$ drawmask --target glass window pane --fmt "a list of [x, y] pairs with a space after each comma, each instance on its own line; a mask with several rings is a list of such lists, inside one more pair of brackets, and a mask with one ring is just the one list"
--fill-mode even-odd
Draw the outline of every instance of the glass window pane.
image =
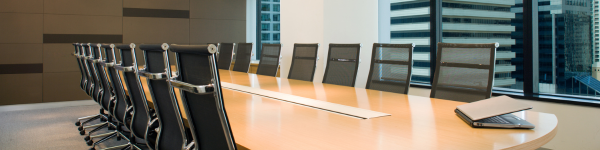
[[266, 14], [265, 13], [261, 14], [261, 21], [270, 21], [271, 19], [270, 18], [270, 14]]
[[278, 12], [280, 12], [280, 5], [278, 4], [274, 4], [273, 7], [273, 11]]
[[269, 33], [262, 33], [261, 38], [261, 40], [270, 40], [270, 38]]
[[262, 4], [261, 11], [270, 11], [270, 4]]
[[264, 31], [269, 31], [270, 29], [270, 24], [266, 23], [262, 23], [261, 26], [261, 30]]
[[591, 96], [595, 97], [600, 96], [600, 80], [598, 82], [600, 65], [597, 58], [599, 49], [599, 39], [600, 37], [598, 29], [598, 3], [592, 3], [592, 0], [578, 1], [569, 0], [564, 3], [560, 1], [543, 1], [538, 2], [538, 16], [539, 48], [539, 92], [551, 94], [565, 94], [583, 96]]
[[[523, 90], [522, 49], [522, 20], [518, 20], [523, 17], [518, 12], [522, 13], [522, 9], [515, 9], [515, 1], [484, 1], [470, 2], [442, 0], [442, 42], [449, 43], [499, 43], [500, 45], [496, 50], [496, 59], [494, 79], [494, 87], [499, 88]], [[414, 18], [417, 20], [425, 20], [425, 18]], [[418, 6], [423, 4], [414, 4]]]
[[416, 45], [413, 55], [413, 68], [411, 80], [413, 82], [430, 83], [430, 65], [429, 61], [430, 50], [429, 39], [430, 35], [429, 24], [430, 21], [429, 16], [429, 0], [418, 0], [416, 1], [410, 1], [392, 2], [390, 7], [391, 13], [391, 43], [397, 43], [401, 44], [408, 43], [415, 43]]
[[279, 0], [274, 0], [272, 1], [258, 1], [261, 3], [260, 8], [261, 9], [260, 18], [259, 22], [261, 23], [259, 29], [260, 33], [256, 33], [261, 35], [261, 38], [257, 40], [256, 47], [256, 54], [254, 59], [260, 59], [261, 49], [262, 43], [272, 44], [273, 43], [279, 43], [280, 35], [280, 15], [279, 13], [280, 9], [280, 5]]
[[274, 24], [273, 25], [273, 31], [280, 31], [280, 24], [278, 23]]

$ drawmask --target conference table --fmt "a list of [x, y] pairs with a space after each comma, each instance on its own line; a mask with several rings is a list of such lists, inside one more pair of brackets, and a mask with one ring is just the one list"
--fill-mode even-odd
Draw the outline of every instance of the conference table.
[[221, 83], [243, 86], [322, 101], [362, 109], [389, 114], [390, 115], [366, 119], [332, 112], [312, 107], [271, 98], [267, 95], [260, 95], [223, 88], [224, 103], [236, 143], [244, 148], [253, 149], [356, 149], [364, 150], [370, 149], [458, 149], [462, 150], [507, 149], [536, 149], [550, 141], [556, 135], [558, 121], [555, 115], [532, 111], [525, 111], [512, 113], [536, 125], [535, 129], [508, 129], [472, 128], [453, 113], [456, 106], [466, 103], [461, 102], [358, 88], [274, 77], [226, 70], [219, 70]]

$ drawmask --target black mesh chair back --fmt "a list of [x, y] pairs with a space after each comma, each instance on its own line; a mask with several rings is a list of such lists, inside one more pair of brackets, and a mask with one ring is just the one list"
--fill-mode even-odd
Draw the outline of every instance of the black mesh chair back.
[[279, 68], [279, 63], [281, 48], [281, 44], [262, 44], [262, 48], [259, 65], [258, 66], [256, 74], [272, 76], [276, 76]]
[[438, 50], [436, 62], [436, 68], [430, 97], [451, 100], [467, 102], [471, 102], [484, 99], [491, 97], [491, 92], [493, 85], [496, 49], [499, 45], [498, 43], [482, 44], [465, 44], [443, 43], [438, 43]]
[[88, 43], [84, 43], [86, 44], [81, 44], [80, 49], [83, 55], [82, 57], [82, 61], [85, 66], [86, 72], [87, 74], [86, 93], [96, 101], [93, 97], [93, 91], [95, 86], [94, 83], [94, 79], [92, 66], [90, 62], [88, 60], [92, 58], [91, 53], [90, 54]]
[[146, 99], [145, 94], [141, 87], [138, 77], [136, 73], [138, 71], [135, 47], [135, 45], [131, 43], [128, 49], [119, 49], [121, 54], [122, 64], [117, 68], [124, 68], [119, 70], [123, 72], [123, 76], [125, 85], [128, 89], [127, 91], [131, 105], [133, 110], [133, 114], [130, 123], [126, 121], [126, 124], [132, 132], [131, 132], [135, 137], [143, 139], [145, 135], [146, 130], [149, 120], [148, 105]]
[[114, 73], [113, 68], [115, 64], [113, 52], [114, 52], [115, 45], [113, 44], [101, 44], [101, 50], [104, 54], [101, 59], [103, 60], [99, 63], [102, 67], [101, 71], [104, 72], [102, 75], [105, 82], [103, 82], [104, 89], [103, 104], [103, 105], [107, 107], [106, 110], [112, 115], [115, 103], [110, 101], [114, 98], [118, 98], [117, 93], [116, 91], [117, 87], [115, 87], [113, 82], [118, 82], [120, 81], [115, 81], [112, 77]]
[[308, 81], [313, 81], [317, 58], [319, 43], [311, 44], [301, 44], [295, 43], [294, 46], [292, 61], [291, 67], [288, 75], [288, 79], [294, 79]]
[[[100, 86], [100, 93], [99, 100], [101, 105], [104, 110], [109, 110], [109, 105], [111, 98], [111, 91], [112, 89], [110, 85], [110, 82], [107, 76], [106, 77], [107, 73], [104, 68], [105, 64], [101, 49], [105, 49], [104, 48], [101, 44], [93, 44], [92, 47], [93, 52], [94, 56], [98, 56], [96, 60], [94, 60], [94, 67], [96, 68]], [[104, 45], [107, 46], [110, 48], [110, 45]]]
[[76, 58], [78, 66], [80, 70], [81, 77], [80, 84], [80, 88], [85, 91], [86, 82], [86, 76], [87, 76], [85, 72], [84, 64], [82, 64], [81, 59], [81, 54], [80, 50], [79, 43], [73, 43], [75, 50], [73, 54]]
[[214, 53], [216, 53], [216, 46], [212, 45], [171, 45], [170, 50], [175, 52], [178, 66], [178, 77], [168, 80], [171, 86], [180, 89], [182, 101], [184, 105], [183, 113], [186, 113], [188, 122], [191, 130], [195, 145], [195, 149], [210, 150], [236, 149], [236, 147], [224, 106], [221, 92], [220, 81]]
[[96, 50], [97, 52], [97, 47], [92, 45], [95, 45], [91, 43], [88, 43], [86, 48], [88, 53], [89, 53], [89, 56], [87, 60], [90, 72], [92, 75], [93, 86], [92, 89], [92, 97], [96, 102], [101, 103], [101, 83], [99, 77], [98, 69], [96, 65], [98, 58], [99, 60], [99, 55], [97, 55]]
[[410, 83], [413, 60], [412, 59], [414, 44], [387, 44], [375, 43], [374, 42], [370, 69], [366, 87], [368, 89], [372, 89], [397, 93], [408, 94]]
[[[107, 60], [111, 59], [115, 62], [114, 66], [110, 67], [109, 71], [112, 83], [116, 94], [115, 99], [115, 105], [113, 109], [113, 113], [118, 122], [124, 123], [124, 118], [126, 111], [127, 107], [131, 105], [129, 97], [126, 93], [123, 85], [123, 81], [121, 79], [121, 72], [134, 72], [133, 68], [130, 63], [126, 63], [129, 67], [124, 67], [122, 60], [120, 64], [115, 63], [119, 60], [116, 60], [115, 53], [114, 49], [110, 49], [107, 54], [109, 58]], [[122, 52], [123, 48], [124, 49], [132, 50], [131, 49], [135, 48], [135, 44], [125, 44], [115, 45], [116, 49]], [[132, 89], [127, 89], [130, 90]]]
[[332, 84], [348, 86], [354, 86], [357, 73], [358, 69], [359, 57], [361, 45], [359, 44], [329, 44], [329, 49], [326, 69], [324, 74], [323, 83], [327, 83]]
[[148, 78], [147, 83], [153, 102], [159, 124], [159, 131], [157, 139], [154, 146], [158, 149], [182, 149], [187, 141], [187, 140], [183, 135], [185, 134], [179, 109], [177, 101], [171, 98], [170, 88], [166, 80], [171, 76], [171, 72], [168, 57], [168, 44], [165, 43], [161, 45], [140, 45], [140, 49], [144, 52], [143, 56], [146, 61], [146, 68], [138, 71], [138, 75]]
[[238, 43], [237, 46], [237, 50], [235, 53], [235, 63], [233, 69], [233, 71], [248, 72], [249, 70], [252, 54], [252, 44], [254, 43]]
[[218, 60], [217, 65], [219, 69], [224, 69], [229, 70], [230, 68], [233, 55], [233, 49], [235, 45], [234, 43], [219, 43], [218, 46]]

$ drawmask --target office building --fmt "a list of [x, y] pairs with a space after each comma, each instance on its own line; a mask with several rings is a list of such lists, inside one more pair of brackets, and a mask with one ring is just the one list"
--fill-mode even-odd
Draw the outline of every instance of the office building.
[[592, 31], [593, 29], [593, 38], [594, 36], [593, 43], [593, 55], [594, 53], [592, 68], [592, 75], [596, 80], [600, 79], [600, 0], [594, 0], [592, 5], [593, 9], [593, 18], [592, 22], [593, 26]]
[[[515, 39], [511, 39], [511, 32], [515, 32], [515, 27], [510, 24], [510, 20], [515, 18], [515, 14], [510, 11], [510, 7], [514, 5], [514, 2], [508, 1], [448, 1], [444, 0], [442, 3], [442, 42], [453, 43], [491, 43], [498, 42], [501, 46], [497, 48], [495, 78], [494, 87], [510, 87], [516, 83], [515, 79], [511, 77], [511, 73], [516, 70], [516, 66], [511, 64], [511, 59], [516, 57], [515, 53], [511, 51], [511, 46], [515, 45]], [[391, 6], [391, 35], [392, 43], [416, 43], [415, 54], [415, 70], [413, 74], [413, 80], [418, 81], [429, 81], [429, 45], [429, 1], [423, 0], [416, 0], [414, 1], [408, 1], [396, 2], [392, 1]]]
[[[560, 1], [546, 0], [541, 0], [538, 2], [539, 8], [538, 24], [539, 42], [539, 91], [545, 93], [585, 95], [597, 95], [598, 91], [600, 87], [595, 86], [597, 79], [591, 77], [592, 73], [593, 53], [598, 45], [592, 42], [598, 38], [593, 36], [597, 31], [592, 29], [592, 4], [591, 0], [564, 0]], [[513, 50], [519, 57], [522, 53], [522, 41], [513, 46]], [[522, 3], [517, 3], [511, 10], [518, 15], [522, 15]], [[519, 67], [513, 75], [518, 81], [522, 81], [522, 68]], [[520, 58], [515, 58], [512, 63], [518, 66], [522, 64]], [[513, 35], [516, 38], [522, 35], [522, 29], [518, 29]], [[516, 24], [523, 22], [521, 18], [516, 18], [512, 22]]]
[[260, 26], [261, 32], [261, 43], [265, 43], [270, 44], [279, 43], [280, 39], [280, 4], [279, 0], [261, 0], [261, 28]]

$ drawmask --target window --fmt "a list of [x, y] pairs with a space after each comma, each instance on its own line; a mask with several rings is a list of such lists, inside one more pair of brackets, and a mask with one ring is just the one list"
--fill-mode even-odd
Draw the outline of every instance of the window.
[[[391, 43], [416, 43], [413, 55], [418, 56], [427, 56], [425, 57], [413, 57], [413, 68], [411, 80], [412, 82], [423, 83], [430, 83], [430, 65], [428, 57], [430, 53], [430, 46], [427, 41], [419, 43], [414, 41], [421, 40], [429, 40], [430, 34], [430, 29], [424, 29], [412, 30], [404, 28], [407, 26], [412, 27], [429, 26], [430, 18], [429, 14], [425, 13], [409, 13], [415, 15], [403, 15], [415, 9], [425, 8], [429, 8], [429, 2], [424, 2], [404, 1], [402, 2], [392, 2], [391, 5]], [[394, 27], [396, 26], [405, 26], [403, 27]]]
[[[598, 25], [592, 23], [593, 15], [598, 13], [593, 11], [591, 2], [575, 1], [570, 0], [565, 4], [555, 3], [554, 1], [539, 3], [538, 15], [539, 51], [539, 70], [537, 70], [539, 77], [539, 92], [551, 94], [564, 94], [582, 96], [600, 97], [600, 86], [596, 83], [600, 83], [598, 76], [592, 74], [592, 66], [599, 65], [594, 63], [594, 57], [597, 58], [599, 54], [594, 54], [593, 41], [600, 39], [600, 35], [592, 34], [592, 27], [597, 29]], [[549, 5], [563, 5], [563, 12], [559, 14], [550, 9]], [[579, 6], [577, 7], [564, 7], [564, 5]]]
[[[511, 16], [517, 16], [516, 12], [510, 12], [513, 5], [507, 4], [501, 4], [494, 1], [473, 3], [454, 1], [450, 1], [442, 0], [442, 26], [444, 27], [442, 33], [442, 42], [451, 43], [498, 43], [501, 45], [496, 50], [496, 61], [494, 77], [494, 88], [508, 88], [522, 90], [523, 80], [522, 70], [518, 72], [518, 68], [522, 69], [522, 63], [518, 62], [513, 63], [512, 60], [517, 58], [516, 51], [522, 51], [516, 43], [522, 43], [522, 33], [517, 32], [522, 25], [522, 21], [512, 18], [519, 18]], [[461, 16], [453, 15], [457, 12], [467, 13], [478, 15]], [[506, 16], [491, 15], [503, 12]], [[483, 28], [474, 28], [483, 25]]]
[[273, 25], [273, 31], [280, 31], [280, 24], [278, 23], [274, 24]]
[[[436, 64], [429, 59], [431, 51], [429, 43], [431, 35], [441, 35], [441, 42], [454, 43], [490, 43], [497, 42], [501, 45], [496, 50], [496, 66], [494, 76], [494, 91], [522, 92], [537, 87], [533, 92], [545, 96], [555, 96], [597, 101], [600, 96], [600, 52], [600, 34], [596, 31], [600, 28], [599, 19], [598, 2], [585, 0], [550, 1], [534, 1], [534, 6], [538, 5], [538, 12], [532, 12], [538, 15], [538, 21], [533, 24], [539, 33], [533, 37], [525, 37], [524, 24], [529, 22], [524, 19], [523, 12], [532, 8], [524, 8], [523, 2], [531, 2], [519, 0], [512, 4], [498, 1], [473, 1], [467, 2], [451, 0], [442, 0], [440, 6], [442, 11], [433, 11], [441, 16], [438, 28], [443, 27], [438, 33], [432, 33], [430, 29], [437, 27], [422, 28], [431, 24], [430, 7], [430, 0], [417, 0], [415, 1], [391, 1], [390, 8], [391, 12], [390, 17], [391, 43], [415, 43], [412, 82], [417, 83], [430, 83], [430, 68]], [[528, 53], [533, 52], [525, 48], [524, 41], [538, 41], [537, 50], [531, 57]], [[525, 66], [535, 58], [540, 62], [534, 62], [534, 66]], [[524, 77], [533, 74], [535, 81]], [[273, 26], [274, 31], [280, 27]], [[532, 84], [536, 86], [523, 87]], [[523, 68], [534, 68], [527, 70]]]
[[278, 4], [273, 4], [273, 11], [276, 12], [280, 12], [280, 5]]
[[256, 54], [253, 59], [259, 60], [260, 58], [262, 47], [262, 43], [279, 43], [280, 35], [280, 24], [279, 22], [281, 18], [279, 13], [280, 11], [280, 5], [279, 0], [264, 0], [260, 1], [257, 1], [257, 6], [261, 8], [256, 8], [261, 10], [257, 17], [257, 22], [260, 23], [260, 27], [257, 27], [256, 34], [258, 36], [256, 42], [255, 46]]
[[261, 11], [270, 11], [270, 5], [268, 4], [262, 4]]
[[261, 30], [264, 31], [269, 31], [270, 29], [270, 24], [266, 23], [262, 23], [261, 26]]
[[262, 33], [261, 37], [262, 35], [261, 40], [270, 40], [270, 38], [269, 33]]
[[261, 15], [261, 21], [271, 21], [270, 16], [270, 14], [266, 14], [264, 13], [262, 14]]

